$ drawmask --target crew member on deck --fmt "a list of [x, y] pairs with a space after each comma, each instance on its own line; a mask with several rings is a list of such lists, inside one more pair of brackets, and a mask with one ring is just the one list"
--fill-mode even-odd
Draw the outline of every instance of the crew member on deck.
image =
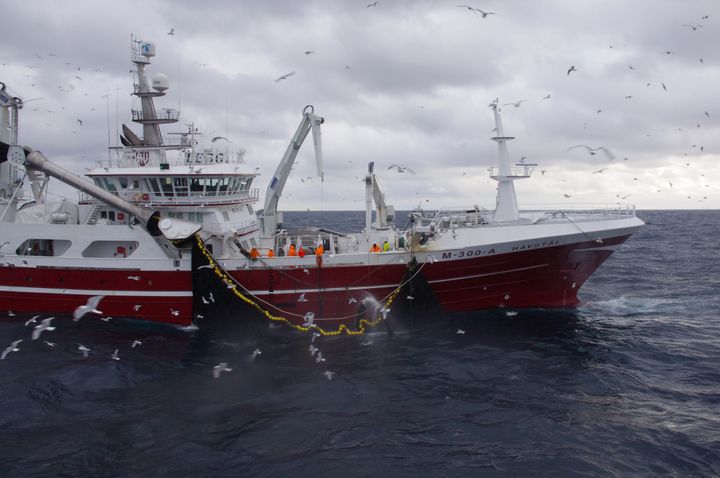
[[297, 252], [296, 247], [294, 243], [292, 243], [289, 247], [288, 254], [286, 255], [291, 256], [297, 256]]
[[373, 243], [372, 247], [370, 248], [370, 252], [373, 253], [380, 253], [382, 252], [381, 248], [376, 244], [378, 243]]
[[383, 246], [383, 252], [388, 252], [390, 248], [389, 243], [387, 240], [385, 240]]
[[322, 243], [319, 243], [315, 250], [315, 254], [318, 256], [322, 256], [324, 253], [324, 247]]
[[269, 248], [267, 252], [267, 257], [269, 257], [270, 258], [275, 256], [274, 251], [272, 248]]
[[257, 248], [253, 247], [250, 252], [250, 258], [254, 260], [258, 259], [260, 256], [260, 254]]
[[301, 258], [305, 256], [306, 253], [303, 247], [301, 246], [300, 246], [297, 253], [297, 256]]

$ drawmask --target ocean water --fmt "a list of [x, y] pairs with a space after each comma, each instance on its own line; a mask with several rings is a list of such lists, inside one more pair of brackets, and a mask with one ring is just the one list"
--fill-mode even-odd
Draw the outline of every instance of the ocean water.
[[[438, 317], [428, 323], [377, 331], [362, 337], [317, 338], [312, 345], [319, 348], [325, 361], [319, 362], [310, 354], [311, 336], [271, 329], [250, 335], [238, 315], [220, 326], [188, 331], [117, 320], [106, 322], [58, 317], [51, 332], [34, 342], [24, 317], [11, 317], [0, 311], [0, 350], [21, 337], [20, 349], [0, 362], [0, 477], [201, 477], [530, 476], [720, 476], [720, 249], [717, 239], [720, 211], [655, 211], [638, 213], [648, 223], [598, 270], [581, 290], [582, 306], [574, 311], [522, 310], [515, 317], [493, 312]], [[336, 230], [349, 230], [364, 219], [361, 213], [325, 213], [321, 217]], [[321, 213], [287, 213], [287, 224], [317, 221]], [[224, 362], [233, 370], [213, 378], [213, 367]], [[90, 349], [86, 358], [78, 349], [79, 343]], [[110, 357], [117, 348], [119, 361]]]

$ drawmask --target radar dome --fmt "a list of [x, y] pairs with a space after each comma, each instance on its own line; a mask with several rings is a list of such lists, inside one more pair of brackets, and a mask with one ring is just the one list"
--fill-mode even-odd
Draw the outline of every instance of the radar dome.
[[155, 47], [154, 43], [150, 42], [143, 42], [140, 46], [140, 51], [142, 55], [148, 58], [150, 57], [154, 57], [155, 55]]
[[156, 73], [152, 78], [151, 82], [152, 88], [158, 91], [163, 92], [169, 88], [169, 82], [168, 77], [164, 74], [160, 73]]

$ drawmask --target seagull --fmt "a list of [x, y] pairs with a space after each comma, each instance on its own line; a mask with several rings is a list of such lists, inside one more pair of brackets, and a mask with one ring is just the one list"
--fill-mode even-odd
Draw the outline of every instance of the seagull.
[[213, 267], [213, 265], [212, 264], [209, 264], [205, 265], [199, 266], [195, 269], [198, 270], [207, 268], [208, 269], [212, 269]]
[[311, 356], [314, 356], [319, 350], [317, 347], [312, 344], [311, 343], [308, 349], [310, 352]]
[[251, 359], [255, 359], [258, 356], [262, 354], [262, 351], [258, 348], [256, 348], [252, 353]]
[[514, 102], [507, 103], [503, 104], [506, 106], [510, 105], [516, 107], [520, 107], [523, 102], [528, 101], [525, 99]]
[[170, 308], [170, 311], [171, 315], [175, 316], [179, 316], [179, 310], [177, 310]]
[[302, 325], [306, 327], [313, 327], [315, 326], [314, 321], [314, 313], [312, 312], [307, 312], [304, 317], [305, 321]]
[[108, 322], [113, 319], [112, 318], [111, 316], [106, 316], [108, 317], [104, 317], [100, 319], [101, 321]]
[[81, 119], [76, 119], [76, 120], [79, 124], [81, 127], [83, 124], [83, 123]]
[[50, 347], [55, 347], [56, 345], [57, 344], [52, 342], [46, 341], [42, 341]]
[[334, 372], [332, 372], [328, 370], [329, 371], [325, 371], [323, 375], [327, 377], [328, 380], [332, 380], [334, 375], [335, 375]]
[[41, 324], [37, 325], [34, 329], [32, 333], [32, 340], [38, 339], [43, 331], [51, 331], [55, 330], [55, 327], [51, 326], [50, 323], [55, 317], [51, 317], [45, 319], [41, 321]]
[[661, 82], [661, 85], [665, 92], [666, 91], [667, 93], [667, 88], [665, 84]]
[[596, 148], [592, 148], [586, 145], [582, 144], [580, 145], [576, 145], [571, 147], [566, 150], [569, 151], [578, 148], [585, 148], [591, 156], [597, 154], [597, 151], [602, 151], [610, 160], [614, 159], [614, 155], [606, 148], [602, 146]]
[[376, 1], [373, 1], [375, 2], [369, 3], [366, 7], [366, 8], [375, 7], [380, 2]]
[[303, 54], [308, 55], [313, 54], [316, 52], [311, 50], [307, 50], [303, 52], [305, 53]]
[[136, 348], [134, 347], [138, 346], [142, 345], [142, 342], [138, 340], [134, 340], [131, 346], [131, 348]]
[[211, 142], [213, 142], [213, 143], [219, 140], [224, 140], [229, 142], [231, 141], [227, 138], [223, 136], [216, 136], [212, 138]]
[[400, 173], [409, 172], [412, 174], [416, 174], [415, 173], [412, 169], [408, 167], [404, 167], [396, 164], [393, 164], [388, 167], [388, 169], [398, 169], [396, 170]]
[[571, 195], [565, 194], [562, 195], [566, 198], [571, 198]]
[[307, 268], [303, 267], [303, 272], [307, 275], [309, 275], [309, 270]]
[[218, 378], [219, 378], [222, 372], [230, 372], [233, 370], [232, 369], [228, 367], [228, 363], [226, 362], [222, 362], [213, 367], [213, 377], [217, 379]]
[[704, 26], [700, 24], [696, 25], [686, 24], [684, 24], [680, 26], [682, 26], [691, 28], [694, 32], [695, 31], [699, 28], [701, 28]]
[[542, 98], [542, 100], [546, 100], [551, 98], [551, 94], [548, 94]]
[[316, 363], [324, 362], [327, 360], [322, 356], [322, 352], [318, 350], [316, 358]]
[[168, 35], [175, 35], [175, 29], [173, 28], [171, 28], [170, 31], [167, 32]]
[[288, 78], [291, 76], [292, 76], [296, 73], [293, 71], [292, 71], [275, 79], [275, 82], [279, 82]]
[[303, 293], [299, 296], [298, 301], [299, 302], [307, 302], [307, 299], [305, 297], [305, 293]]
[[457, 329], [457, 334], [462, 335], [466, 333], [463, 329]]
[[37, 321], [35, 320], [41, 316], [37, 315], [35, 316], [32, 317], [32, 318], [25, 322], [25, 326], [27, 326], [31, 323], [36, 323]]
[[383, 320], [387, 320], [387, 316], [390, 311], [390, 309], [384, 306], [378, 311], [382, 314], [383, 318]]
[[142, 305], [141, 304], [137, 304], [133, 306], [133, 311], [137, 312], [138, 311], [141, 309]]
[[567, 71], [567, 76], [569, 76], [571, 72], [577, 71], [577, 70], [574, 65], [570, 67]]
[[88, 357], [88, 353], [91, 349], [88, 348], [81, 344], [78, 344], [78, 350], [82, 352], [84, 356], [84, 357]]
[[120, 360], [119, 355], [118, 357], [119, 349], [116, 348], [111, 356], [112, 359], [115, 360]]
[[670, 55], [676, 53], [675, 51], [666, 50], [666, 51], [661, 52], [665, 54], [667, 55]]
[[518, 316], [518, 312], [514, 311], [506, 311], [505, 314], [508, 317]]
[[136, 281], [140, 281], [141, 277], [139, 276], [128, 276], [127, 279], [130, 280]]
[[357, 303], [357, 300], [355, 298], [351, 297], [348, 301], [348, 304]]
[[104, 313], [97, 309], [100, 302], [104, 297], [100, 295], [90, 297], [85, 305], [78, 306], [73, 313], [73, 320], [78, 321], [88, 313], [102, 314]]
[[601, 173], [608, 168], [602, 168], [596, 171], [593, 171], [592, 174], [597, 174]]
[[20, 350], [18, 346], [19, 343], [23, 341], [23, 339], [19, 339], [11, 343], [11, 345], [4, 349], [4, 350], [0, 356], [0, 360], [4, 360], [8, 354], [12, 352], [16, 352]]

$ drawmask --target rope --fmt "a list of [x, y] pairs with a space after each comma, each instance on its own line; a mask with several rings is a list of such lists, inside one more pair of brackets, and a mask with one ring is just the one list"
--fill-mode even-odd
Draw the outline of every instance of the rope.
[[602, 239], [600, 238], [594, 239], [588, 234], [584, 231], [573, 221], [568, 217], [564, 211], [559, 211], [565, 219], [566, 219], [573, 225], [586, 237], [590, 240], [595, 242], [599, 242], [602, 243]]
[[[261, 306], [259, 302], [271, 307], [283, 314], [298, 317], [303, 316], [285, 311], [252, 294], [223, 269], [213, 257], [198, 234], [196, 234], [196, 239], [199, 249], [206, 258], [216, 276], [230, 286], [234, 295], [247, 304], [253, 307], [268, 319], [277, 322], [281, 322], [300, 332], [316, 332], [324, 336], [335, 336], [343, 334], [354, 336], [365, 334], [368, 328], [372, 328], [385, 320], [386, 316], [383, 310], [387, 311], [389, 307], [398, 295], [404, 285], [408, 283], [421, 271], [425, 264], [418, 268], [412, 276], [403, 282], [379, 302], [386, 301], [377, 317], [373, 321], [363, 318], [359, 320], [357, 329], [351, 329], [344, 324], [340, 324], [336, 330], [329, 330], [313, 324], [307, 326], [294, 324], [285, 317], [272, 314]], [[363, 314], [354, 314], [346, 317], [337, 318], [317, 319], [320, 320], [346, 320], [358, 317]], [[238, 290], [238, 286], [244, 290], [247, 296]]]

